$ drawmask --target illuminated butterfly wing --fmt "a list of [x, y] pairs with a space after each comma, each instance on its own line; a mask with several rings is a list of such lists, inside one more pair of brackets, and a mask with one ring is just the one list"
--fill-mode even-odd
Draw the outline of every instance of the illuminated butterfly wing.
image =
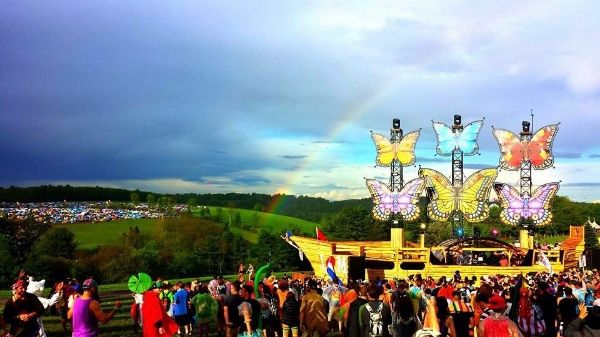
[[489, 207], [488, 203], [490, 191], [497, 176], [498, 172], [496, 168], [490, 168], [477, 171], [467, 178], [458, 195], [458, 208], [463, 214], [463, 218], [469, 222], [480, 222], [487, 218], [489, 214]]
[[436, 170], [423, 168], [419, 170], [419, 175], [425, 179], [427, 185], [433, 187], [435, 192], [428, 206], [428, 214], [431, 219], [439, 221], [444, 221], [448, 219], [451, 214], [455, 209], [455, 191], [449, 180], [442, 174]]
[[395, 157], [395, 149], [393, 145], [388, 138], [380, 134], [376, 133], [371, 133], [371, 136], [375, 144], [377, 152], [376, 161], [377, 166], [390, 166], [390, 165]]
[[420, 134], [420, 131], [414, 131], [407, 134], [398, 142], [392, 142], [386, 137], [377, 133], [371, 133], [371, 136], [376, 146], [377, 151], [376, 164], [379, 166], [390, 166], [394, 159], [398, 159], [398, 160], [402, 166], [409, 166], [414, 164], [416, 159], [414, 153], [416, 142]]
[[479, 134], [480, 130], [483, 125], [483, 120], [479, 120], [467, 124], [461, 131], [453, 132], [451, 127], [443, 123], [437, 122], [433, 122], [433, 127], [437, 138], [438, 144], [436, 148], [436, 152], [438, 155], [447, 156], [451, 155], [454, 149], [459, 149], [464, 153], [462, 154], [468, 156], [476, 154], [479, 148], [477, 142], [477, 138]]
[[517, 190], [513, 187], [509, 185], [501, 183], [494, 184], [494, 188], [499, 198], [502, 210], [500, 214], [500, 218], [502, 222], [508, 225], [518, 225], [522, 216], [524, 205], [523, 199]]
[[554, 159], [551, 151], [552, 143], [558, 130], [558, 124], [546, 126], [538, 130], [527, 144], [527, 154], [533, 168], [537, 170], [542, 170], [551, 167]]
[[409, 166], [415, 164], [416, 158], [414, 152], [417, 140], [420, 134], [419, 130], [413, 131], [405, 135], [397, 145], [396, 154], [396, 158], [398, 159], [402, 166]]
[[493, 134], [499, 145], [501, 154], [500, 161], [500, 168], [507, 170], [517, 170], [521, 167], [521, 163], [525, 158], [524, 147], [520, 140], [519, 136], [508, 130], [493, 128]]
[[559, 183], [548, 183], [538, 187], [533, 193], [528, 203], [528, 214], [523, 214], [528, 216], [536, 226], [542, 226], [550, 223], [552, 219], [551, 207], [550, 202], [556, 194], [559, 188]]
[[483, 125], [483, 120], [477, 120], [466, 125], [463, 129], [458, 135], [457, 144], [459, 148], [463, 151], [463, 155], [469, 156], [477, 153], [479, 149], [477, 142], [478, 135]]
[[375, 205], [372, 211], [373, 215], [377, 220], [386, 221], [393, 214], [400, 214], [404, 221], [412, 221], [417, 219], [419, 215], [419, 208], [417, 204], [425, 186], [423, 179], [417, 178], [406, 183], [400, 192], [390, 191], [387, 185], [376, 179], [367, 179], [366, 184], [372, 196]]
[[495, 188], [500, 199], [503, 210], [500, 215], [501, 220], [506, 224], [513, 225], [519, 225], [521, 219], [526, 220], [531, 220], [535, 225], [542, 226], [550, 223], [552, 216], [550, 204], [551, 201], [558, 191], [559, 183], [549, 183], [540, 186], [535, 190], [531, 196], [525, 195], [520, 195], [518, 191], [513, 187], [505, 184], [496, 184]]
[[438, 155], [447, 156], [451, 155], [456, 145], [456, 135], [452, 131], [451, 127], [446, 124], [438, 122], [433, 122], [433, 127], [436, 134], [437, 139], [437, 143], [436, 152]]

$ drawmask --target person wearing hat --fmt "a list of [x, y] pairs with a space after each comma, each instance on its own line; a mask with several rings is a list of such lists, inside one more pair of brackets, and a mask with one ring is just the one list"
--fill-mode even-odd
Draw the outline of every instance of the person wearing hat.
[[142, 322], [142, 337], [168, 337], [174, 335], [177, 331], [179, 327], [175, 321], [168, 315], [159, 297], [159, 293], [161, 292], [162, 283], [158, 281], [153, 284], [153, 288], [143, 293], [143, 304], [141, 308]]
[[97, 283], [91, 278], [84, 280], [82, 286], [83, 290], [83, 294], [79, 297], [75, 299], [73, 306], [67, 313], [67, 318], [72, 320], [73, 337], [95, 337], [99, 335], [98, 322], [105, 324], [110, 321], [121, 307], [121, 301], [116, 301], [113, 310], [108, 313], [104, 313], [101, 308], [100, 303], [94, 299], [94, 294], [97, 293]]
[[22, 279], [18, 279], [12, 286], [13, 296], [6, 302], [3, 315], [5, 322], [10, 324], [9, 336], [20, 335], [18, 336], [29, 337], [38, 336], [39, 328], [37, 317], [41, 316], [44, 310], [43, 305], [35, 295], [26, 292], [26, 282]]
[[493, 336], [496, 337], [523, 337], [519, 329], [515, 323], [503, 314], [507, 307], [506, 300], [501, 296], [495, 294], [489, 299], [488, 308], [493, 311], [490, 316], [480, 322], [478, 329], [478, 336], [487, 337]]

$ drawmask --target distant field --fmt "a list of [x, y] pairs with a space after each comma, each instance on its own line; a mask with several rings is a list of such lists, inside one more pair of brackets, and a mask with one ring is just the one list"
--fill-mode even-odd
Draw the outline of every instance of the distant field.
[[[58, 227], [63, 227], [70, 230], [74, 233], [79, 249], [93, 249], [99, 246], [118, 243], [121, 234], [127, 232], [130, 227], [138, 227], [141, 233], [146, 234], [151, 234], [154, 230], [157, 219], [129, 219], [108, 222], [94, 223], [81, 223], [61, 225], [55, 225]], [[233, 212], [240, 212], [243, 223], [252, 223], [256, 222], [255, 231], [246, 230], [233, 226], [230, 227], [231, 232], [237, 236], [241, 236], [251, 243], [256, 243], [258, 230], [265, 227], [269, 228], [277, 233], [282, 233], [289, 229], [294, 225], [298, 227], [303, 232], [309, 234], [314, 232], [316, 224], [314, 223], [291, 217], [267, 213], [241, 209], [233, 209]], [[229, 215], [229, 209], [223, 207], [223, 216], [226, 220]], [[215, 214], [217, 207], [211, 207], [211, 214]], [[199, 216], [199, 211], [195, 211], [194, 214]]]
[[[252, 224], [256, 220], [256, 227], [259, 228], [268, 227], [277, 232], [285, 233], [284, 232], [290, 229], [290, 225], [297, 225], [301, 232], [308, 234], [314, 233], [315, 229], [316, 223], [311, 222], [296, 218], [287, 216], [244, 209], [233, 209], [233, 212], [239, 212], [242, 219], [242, 222]], [[222, 207], [223, 211], [223, 218], [228, 219], [230, 213], [228, 208]], [[209, 208], [213, 216], [215, 214], [218, 207], [214, 207], [210, 206]], [[199, 215], [199, 209], [194, 211], [194, 214]]]
[[63, 227], [68, 229], [74, 233], [79, 249], [92, 249], [102, 245], [113, 244], [119, 243], [120, 234], [127, 232], [130, 227], [138, 227], [141, 233], [148, 234], [152, 233], [155, 227], [156, 219], [127, 219], [108, 222], [94, 223], [80, 223], [61, 225], [57, 225], [57, 227]]

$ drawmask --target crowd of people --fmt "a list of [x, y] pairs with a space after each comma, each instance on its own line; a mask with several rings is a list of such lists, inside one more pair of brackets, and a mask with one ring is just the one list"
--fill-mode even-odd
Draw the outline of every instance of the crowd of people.
[[[126, 208], [115, 208], [111, 207], [110, 202], [49, 202], [47, 203], [4, 203], [0, 204], [0, 216], [13, 221], [20, 221], [28, 219], [32, 219], [37, 223], [65, 224], [81, 222], [104, 222], [122, 219], [131, 219], [160, 218], [165, 217], [165, 213], [156, 208], [144, 203], [135, 205], [131, 204]], [[177, 205], [173, 208], [176, 214], [185, 211], [188, 207], [185, 205]]]
[[[332, 334], [348, 337], [395, 337], [420, 336], [465, 337], [469, 336], [490, 337], [522, 336], [527, 337], [577, 337], [600, 336], [600, 271], [571, 269], [557, 274], [539, 273], [512, 276], [500, 275], [479, 278], [461, 276], [458, 270], [453, 276], [436, 279], [415, 275], [405, 279], [340, 282], [336, 279], [308, 276], [302, 279], [294, 279], [285, 275], [279, 279], [271, 275], [254, 284], [254, 274], [240, 272], [236, 281], [226, 281], [222, 276], [205, 283], [197, 281], [171, 284], [159, 279], [153, 282], [150, 289], [140, 294], [133, 294], [131, 313], [133, 332], [144, 337], [169, 336], [207, 336], [211, 333], [220, 337], [288, 337], [307, 336], [322, 337]], [[56, 297], [63, 297], [65, 323], [71, 321], [73, 337], [87, 337], [98, 336], [98, 323], [109, 322], [121, 306], [121, 302], [116, 302], [112, 311], [102, 311], [95, 281], [90, 278], [81, 283], [60, 284], [55, 290]], [[25, 291], [27, 281], [20, 277], [13, 286], [13, 297], [6, 303], [3, 316], [11, 336], [40, 337], [41, 317], [46, 312], [37, 297]]]

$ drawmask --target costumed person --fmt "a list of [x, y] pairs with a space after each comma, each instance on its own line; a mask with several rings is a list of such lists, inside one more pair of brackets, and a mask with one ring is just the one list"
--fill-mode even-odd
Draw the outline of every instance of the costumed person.
[[151, 290], [144, 292], [143, 297], [143, 304], [141, 308], [142, 320], [142, 337], [169, 337], [174, 335], [178, 329], [178, 325], [172, 318], [168, 316], [166, 311], [159, 297], [159, 294], [161, 290], [161, 282], [157, 281]]
[[216, 321], [217, 315], [219, 308], [219, 303], [211, 295], [207, 287], [201, 284], [198, 294], [193, 297], [191, 301], [193, 306], [196, 308], [196, 319], [198, 323], [199, 337], [209, 336], [209, 323]]
[[26, 283], [23, 279], [19, 279], [13, 284], [12, 288], [13, 296], [6, 302], [3, 315], [5, 322], [10, 325], [9, 336], [30, 337], [37, 337], [39, 332], [39, 325], [37, 320], [43, 313], [44, 309], [42, 304], [36, 296], [25, 291], [26, 287]]
[[99, 333], [98, 322], [105, 324], [110, 321], [121, 307], [121, 301], [116, 301], [113, 310], [108, 313], [104, 313], [101, 308], [100, 303], [94, 299], [94, 293], [97, 292], [97, 283], [91, 278], [84, 281], [82, 285], [83, 290], [83, 294], [75, 300], [73, 306], [67, 313], [67, 317], [72, 320], [73, 331], [72, 334], [73, 337], [97, 337]]
[[[34, 281], [32, 277], [29, 277], [26, 292], [32, 294], [36, 295], [38, 299], [42, 304], [45, 310], [54, 305], [58, 302], [62, 295], [63, 282], [59, 282], [55, 288], [55, 292], [50, 298], [46, 298], [42, 297], [45, 285], [45, 280], [38, 281]], [[39, 337], [46, 337], [46, 335], [43, 324], [42, 320], [42, 316], [37, 317], [39, 328]]]

